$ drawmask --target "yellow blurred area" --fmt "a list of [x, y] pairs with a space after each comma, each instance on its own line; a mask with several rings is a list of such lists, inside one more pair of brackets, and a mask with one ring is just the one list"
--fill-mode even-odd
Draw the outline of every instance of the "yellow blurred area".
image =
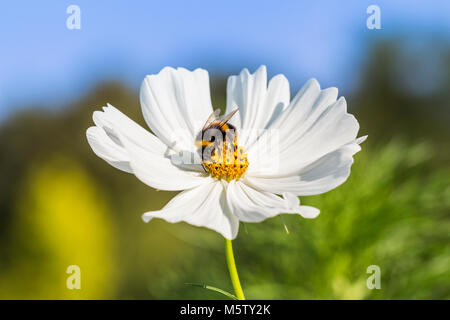
[[[78, 163], [65, 157], [55, 156], [43, 166], [34, 166], [28, 173], [18, 198], [15, 220], [11, 230], [12, 243], [18, 244], [14, 247], [17, 252], [13, 253], [14, 259], [6, 272], [1, 274], [0, 299], [101, 299], [114, 297], [116, 288], [113, 226], [108, 206], [99, 189]], [[66, 280], [70, 275], [65, 270], [71, 265], [78, 265], [81, 271], [81, 290], [66, 288]]]

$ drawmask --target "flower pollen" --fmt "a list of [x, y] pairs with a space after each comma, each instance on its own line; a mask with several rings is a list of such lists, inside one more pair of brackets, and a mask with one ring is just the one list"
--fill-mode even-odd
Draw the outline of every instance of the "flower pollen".
[[237, 142], [232, 143], [226, 142], [221, 145], [222, 146], [216, 148], [212, 151], [210, 159], [203, 161], [203, 166], [210, 172], [212, 177], [229, 181], [235, 179], [237, 180], [244, 175], [249, 165], [246, 152], [243, 147], [237, 145]]

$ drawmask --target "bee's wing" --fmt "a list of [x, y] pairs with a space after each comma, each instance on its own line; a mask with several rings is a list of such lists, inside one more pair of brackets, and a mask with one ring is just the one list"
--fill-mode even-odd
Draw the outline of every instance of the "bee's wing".
[[236, 109], [234, 110], [228, 114], [223, 116], [222, 117], [218, 119], [219, 123], [219, 127], [220, 127], [224, 124], [228, 122], [234, 115], [238, 110], [239, 109]]
[[202, 129], [203, 130], [209, 126], [214, 120], [217, 120], [218, 116], [220, 113], [220, 109], [216, 109], [208, 118], [205, 123]]

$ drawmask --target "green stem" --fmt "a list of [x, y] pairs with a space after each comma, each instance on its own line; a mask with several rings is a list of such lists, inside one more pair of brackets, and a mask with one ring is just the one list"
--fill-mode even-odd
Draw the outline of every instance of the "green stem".
[[239, 279], [235, 262], [231, 240], [225, 239], [225, 250], [227, 263], [233, 287], [236, 294], [236, 297], [240, 300], [245, 300], [245, 298]]

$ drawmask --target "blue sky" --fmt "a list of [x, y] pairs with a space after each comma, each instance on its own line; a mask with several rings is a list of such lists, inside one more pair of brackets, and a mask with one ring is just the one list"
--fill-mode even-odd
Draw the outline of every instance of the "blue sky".
[[[266, 64], [270, 75], [284, 72], [295, 89], [308, 79], [315, 76], [323, 86], [336, 86], [348, 92], [356, 85], [361, 65], [367, 56], [371, 44], [379, 38], [402, 34], [414, 40], [438, 33], [448, 41], [450, 37], [450, 1], [240, 1], [191, 0], [179, 1], [131, 1], [117, 0], [27, 1], [15, 0], [1, 3], [0, 8], [0, 119], [20, 107], [29, 105], [60, 106], [88, 90], [99, 81], [107, 79], [118, 79], [137, 90], [145, 74], [155, 73], [165, 66], [203, 67], [213, 73], [226, 75], [237, 72], [244, 67], [254, 70], [261, 64]], [[367, 30], [366, 25], [366, 9], [371, 3], [381, 7], [381, 30]], [[81, 30], [66, 29], [67, 6], [77, 4], [81, 10]]]

